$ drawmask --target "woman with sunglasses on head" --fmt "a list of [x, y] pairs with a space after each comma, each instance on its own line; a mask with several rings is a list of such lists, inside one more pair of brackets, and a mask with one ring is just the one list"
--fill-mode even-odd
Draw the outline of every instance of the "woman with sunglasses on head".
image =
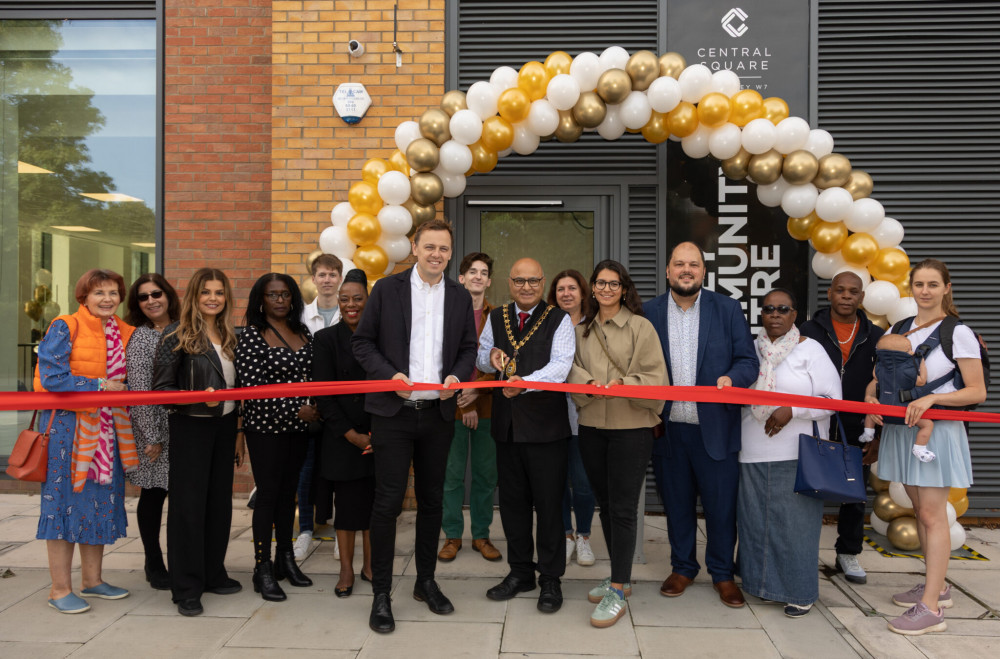
[[[795, 494], [799, 434], [813, 435], [814, 421], [818, 423], [820, 437], [828, 437], [830, 410], [753, 405], [743, 408], [737, 517], [739, 541], [738, 561], [743, 590], [748, 594], [767, 600], [785, 603], [784, 614], [792, 618], [807, 615], [819, 594], [818, 570], [820, 529], [822, 525], [823, 500]], [[797, 317], [795, 298], [790, 291], [778, 287], [765, 296], [761, 313], [761, 327], [755, 343], [760, 363], [759, 376], [753, 387], [758, 390], [841, 399], [840, 375], [818, 341], [800, 335], [794, 323]]]
[[[167, 411], [162, 405], [140, 405], [129, 408], [139, 461], [138, 469], [128, 474], [129, 481], [141, 489], [136, 511], [139, 530], [145, 553], [145, 577], [152, 587], [159, 590], [170, 589], [170, 582], [159, 540], [163, 506], [168, 489], [169, 441]], [[124, 321], [136, 328], [126, 349], [126, 366], [129, 377], [129, 386], [132, 391], [151, 391], [156, 351], [163, 331], [169, 324], [178, 320], [180, 311], [180, 301], [173, 287], [159, 273], [149, 273], [140, 276], [131, 286], [127, 295], [127, 314]]]
[[[267, 601], [283, 601], [287, 598], [278, 581], [287, 578], [291, 586], [310, 587], [313, 582], [301, 572], [295, 561], [292, 542], [298, 479], [307, 449], [309, 423], [321, 420], [316, 407], [305, 397], [244, 400], [244, 428], [257, 490], [252, 524], [255, 561], [253, 580], [255, 590]], [[312, 336], [301, 320], [304, 305], [299, 288], [290, 275], [269, 273], [260, 277], [251, 289], [245, 319], [246, 325], [236, 349], [236, 363], [241, 382], [245, 386], [307, 382], [312, 380]], [[271, 561], [272, 528], [276, 544], [275, 561]]]
[[[234, 461], [239, 467], [244, 455], [243, 441], [238, 429], [238, 415], [234, 401], [168, 405], [170, 457], [168, 479], [170, 499], [167, 516], [167, 550], [172, 597], [181, 615], [194, 616], [202, 613], [201, 597], [204, 591], [222, 595], [238, 593], [242, 588], [239, 582], [229, 577], [224, 564], [231, 528]], [[189, 280], [181, 305], [179, 320], [166, 327], [156, 352], [152, 389], [159, 391], [213, 391], [236, 387], [234, 352], [237, 340], [232, 321], [232, 291], [228, 278], [221, 270], [201, 267]]]

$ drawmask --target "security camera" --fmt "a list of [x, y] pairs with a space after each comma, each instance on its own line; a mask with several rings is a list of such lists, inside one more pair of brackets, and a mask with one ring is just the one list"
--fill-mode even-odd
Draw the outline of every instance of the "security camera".
[[348, 47], [349, 53], [352, 57], [357, 58], [361, 57], [365, 51], [364, 45], [358, 41], [353, 39], [348, 42]]

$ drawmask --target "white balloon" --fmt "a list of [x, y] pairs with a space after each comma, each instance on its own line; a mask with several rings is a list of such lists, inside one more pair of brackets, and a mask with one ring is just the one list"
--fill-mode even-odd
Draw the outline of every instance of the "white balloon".
[[350, 219], [356, 214], [349, 202], [339, 202], [331, 211], [331, 224], [334, 226], [346, 226]]
[[384, 250], [390, 262], [394, 263], [403, 260], [409, 256], [411, 252], [411, 244], [409, 239], [404, 235], [382, 235], [376, 244]]
[[957, 512], [951, 502], [946, 502], [946, 511], [949, 528], [956, 523], [957, 519]]
[[913, 297], [903, 297], [899, 302], [893, 311], [889, 314], [887, 314], [889, 322], [893, 324], [908, 317], [916, 316], [918, 309], [917, 305]]
[[450, 132], [453, 140], [460, 144], [471, 145], [480, 139], [482, 132], [482, 127], [483, 119], [475, 112], [468, 109], [463, 109], [456, 112], [451, 118], [449, 124]]
[[813, 211], [816, 206], [818, 196], [818, 192], [815, 186], [810, 183], [799, 185], [792, 185], [783, 193], [781, 205], [782, 209], [789, 217], [800, 218], [804, 217]]
[[913, 504], [902, 483], [894, 481], [890, 483], [889, 492], [892, 501], [897, 505], [903, 508], [913, 508]]
[[[583, 52], [576, 56], [571, 64], [569, 75], [576, 80], [581, 91], [591, 91], [595, 89], [600, 76], [603, 72], [599, 58], [594, 52]], [[570, 109], [568, 108], [558, 108], [561, 109]]]
[[490, 78], [490, 83], [496, 90], [498, 95], [507, 89], [518, 86], [518, 71], [508, 66], [501, 66], [494, 70]]
[[697, 103], [704, 96], [712, 91], [713, 78], [711, 70], [707, 66], [700, 64], [692, 64], [685, 68], [679, 75], [678, 80], [682, 94], [682, 100], [693, 103]]
[[790, 186], [787, 180], [780, 176], [776, 181], [770, 184], [762, 185], [757, 185], [757, 195], [758, 199], [764, 206], [771, 207], [776, 207], [780, 206], [785, 192]]
[[568, 74], [558, 74], [549, 81], [547, 88], [547, 99], [556, 110], [570, 110], [577, 102], [581, 94], [581, 85], [576, 78]]
[[545, 99], [540, 99], [532, 102], [526, 122], [529, 129], [538, 137], [552, 135], [558, 127], [559, 123], [559, 117], [558, 110], [553, 106], [551, 102]]
[[861, 279], [863, 285], [863, 289], [865, 292], [872, 281], [870, 273], [868, 272], [866, 268], [845, 264], [837, 269], [834, 276], [843, 272], [850, 272], [856, 275]]
[[900, 298], [899, 290], [894, 283], [887, 281], [877, 280], [871, 282], [864, 291], [865, 295], [863, 303], [864, 308], [874, 314], [879, 315], [886, 315], [898, 305]]
[[885, 212], [882, 204], [876, 200], [869, 198], [863, 198], [854, 201], [852, 207], [844, 221], [846, 227], [852, 232], [864, 232], [869, 233], [878, 227], [885, 217]]
[[40, 268], [35, 272], [34, 281], [36, 286], [45, 286], [50, 287], [52, 286], [53, 276], [50, 270], [44, 268]]
[[902, 224], [896, 219], [889, 217], [885, 217], [879, 225], [875, 229], [870, 232], [872, 236], [881, 248], [897, 247], [902, 242], [904, 235], [904, 230]]
[[682, 147], [685, 153], [692, 158], [702, 158], [710, 154], [710, 138], [712, 130], [700, 124], [693, 134], [684, 137], [681, 141]]
[[353, 262], [350, 257], [339, 257], [342, 263], [342, 269], [343, 275], [355, 269], [359, 269]]
[[496, 90], [489, 82], [483, 81], [478, 81], [471, 86], [466, 94], [466, 101], [468, 109], [476, 113], [480, 118], [484, 120], [497, 114], [497, 102], [499, 95]]
[[619, 107], [614, 105], [608, 105], [605, 118], [597, 128], [597, 132], [606, 140], [612, 141], [620, 138], [626, 130], [621, 118]]
[[473, 158], [470, 148], [453, 140], [449, 140], [440, 146], [439, 153], [440, 165], [447, 174], [460, 174], [464, 175], [472, 166]]
[[[403, 203], [410, 197], [411, 189], [410, 180], [406, 175], [398, 171], [393, 170], [385, 172], [380, 178], [377, 187], [378, 193], [385, 203], [398, 205]], [[470, 167], [471, 165], [471, 151], [470, 153]]]
[[514, 125], [514, 137], [512, 145], [513, 150], [520, 155], [529, 155], [539, 148], [540, 137], [531, 130], [526, 121]]
[[722, 93], [729, 97], [731, 97], [741, 90], [741, 82], [739, 76], [731, 70], [724, 69], [712, 73], [712, 80], [711, 91]]
[[679, 82], [675, 79], [669, 76], [662, 76], [655, 79], [646, 91], [651, 106], [656, 112], [667, 113], [671, 111], [678, 105], [681, 100], [682, 94]]
[[513, 151], [512, 147], [511, 147], [499, 152], [498, 153], [498, 158], [503, 158], [509, 156]]
[[620, 69], [624, 70], [629, 58], [629, 54], [627, 50], [620, 46], [611, 46], [604, 50], [599, 57], [599, 61], [601, 66], [601, 73], [611, 69]]
[[647, 97], [643, 92], [637, 91], [632, 91], [619, 106], [620, 115], [622, 122], [626, 128], [635, 130], [643, 127], [651, 118], [652, 110]]
[[763, 154], [773, 148], [776, 134], [776, 129], [774, 124], [769, 120], [764, 118], [760, 118], [751, 121], [742, 129], [742, 145], [750, 154]]
[[876, 515], [873, 512], [870, 518], [870, 524], [873, 530], [882, 535], [887, 537], [889, 522], [881, 519]]
[[453, 198], [462, 194], [466, 187], [466, 177], [462, 174], [452, 175], [454, 174], [446, 174], [440, 177], [443, 185], [443, 193], [445, 197]]
[[382, 229], [383, 234], [406, 235], [412, 227], [412, 217], [409, 211], [405, 207], [396, 205], [385, 205], [379, 211], [377, 217]]
[[710, 131], [709, 144], [711, 155], [717, 159], [724, 160], [732, 157], [738, 154], [742, 146], [742, 133], [739, 127], [734, 124], [728, 122]]
[[320, 248], [324, 253], [333, 254], [342, 259], [352, 257], [357, 246], [348, 238], [346, 226], [330, 226], [323, 230], [320, 235], [319, 242]]
[[950, 547], [952, 551], [954, 551], [962, 548], [967, 539], [966, 532], [963, 526], [957, 522], [954, 522], [950, 527]]
[[820, 219], [829, 222], [837, 222], [845, 219], [848, 215], [853, 207], [853, 199], [850, 193], [843, 188], [836, 187], [824, 190], [820, 192], [815, 204], [815, 210]]
[[788, 117], [779, 122], [776, 126], [776, 132], [774, 148], [781, 153], [786, 155], [800, 149], [804, 149], [810, 134], [809, 124], [803, 119], [799, 117]]
[[813, 153], [818, 159], [833, 152], [834, 144], [833, 138], [828, 131], [820, 129], [812, 129], [809, 134], [805, 144], [802, 148]]
[[419, 127], [419, 123], [411, 120], [400, 123], [395, 129], [394, 138], [397, 149], [404, 153], [411, 142], [422, 137]]

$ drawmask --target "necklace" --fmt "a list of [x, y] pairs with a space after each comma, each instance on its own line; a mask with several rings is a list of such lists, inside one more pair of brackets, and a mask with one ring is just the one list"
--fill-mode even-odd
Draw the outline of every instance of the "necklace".
[[510, 305], [503, 306], [503, 318], [507, 337], [514, 350], [513, 356], [504, 369], [504, 374], [509, 378], [516, 373], [516, 361], [519, 349], [524, 346], [545, 320], [550, 311], [555, 307], [548, 305], [542, 315], [532, 327], [526, 336], [519, 342], [514, 340], [513, 332], [511, 326], [508, 310]]
[[851, 333], [847, 339], [843, 341], [838, 340], [839, 345], [844, 345], [852, 341], [858, 325], [858, 319], [856, 316], [852, 329]]

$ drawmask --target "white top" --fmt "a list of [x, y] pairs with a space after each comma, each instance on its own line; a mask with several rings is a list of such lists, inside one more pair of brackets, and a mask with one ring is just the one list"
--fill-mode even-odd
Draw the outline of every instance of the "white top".
[[[318, 297], [304, 307], [301, 320], [308, 328], [311, 334], [315, 335], [318, 331], [327, 327], [324, 316], [318, 311]], [[335, 325], [340, 321], [341, 316], [338, 304], [336, 308], [332, 321], [329, 326]]]
[[[764, 430], [764, 424], [753, 417], [749, 406], [745, 406], [742, 413], [742, 449], [739, 455], [740, 463], [772, 462], [798, 459], [799, 433], [812, 434], [812, 420], [818, 421], [820, 437], [827, 438], [829, 433], [829, 419], [833, 411], [793, 407], [791, 420], [778, 434], [769, 437]], [[799, 343], [775, 370], [777, 392], [814, 396], [824, 396], [836, 399], [842, 399], [841, 383], [838, 371], [833, 365], [824, 348], [815, 340], [808, 338]]]
[[[672, 295], [668, 295], [667, 300], [671, 384], [675, 386], [695, 386], [697, 377], [697, 359], [700, 325], [700, 312], [701, 292], [699, 291], [693, 305], [685, 311], [677, 304]], [[674, 401], [670, 407], [669, 420], [673, 422], [680, 422], [698, 425], [699, 421], [697, 407], [697, 403], [690, 401]]]
[[[980, 347], [974, 333], [967, 325], [956, 325], [953, 336], [953, 355], [954, 359], [965, 358], [981, 359]], [[947, 358], [942, 348], [938, 346], [929, 352], [925, 359], [928, 383], [955, 370], [955, 365]], [[941, 324], [939, 322], [906, 336], [914, 350]], [[956, 391], [953, 381], [949, 380], [931, 393], [948, 393]], [[892, 333], [891, 327], [887, 333]]]
[[[571, 369], [575, 354], [576, 340], [571, 318], [566, 314], [553, 334], [550, 352], [550, 361], [544, 366], [534, 372], [522, 375], [518, 373], [524, 381], [564, 383]], [[481, 335], [477, 356], [477, 368], [484, 373], [490, 373], [497, 372], [490, 361], [490, 353], [495, 344], [491, 322], [486, 322]], [[527, 311], [529, 315], [534, 313], [536, 306]], [[526, 393], [538, 390], [527, 389]]]
[[[413, 267], [411, 271], [411, 312], [412, 316], [409, 351], [409, 377], [413, 382], [442, 383], [444, 311], [445, 288], [443, 275], [433, 287], [420, 278], [417, 268]], [[438, 399], [440, 395], [438, 391], [413, 391], [410, 396], [410, 400], [427, 399]]]

